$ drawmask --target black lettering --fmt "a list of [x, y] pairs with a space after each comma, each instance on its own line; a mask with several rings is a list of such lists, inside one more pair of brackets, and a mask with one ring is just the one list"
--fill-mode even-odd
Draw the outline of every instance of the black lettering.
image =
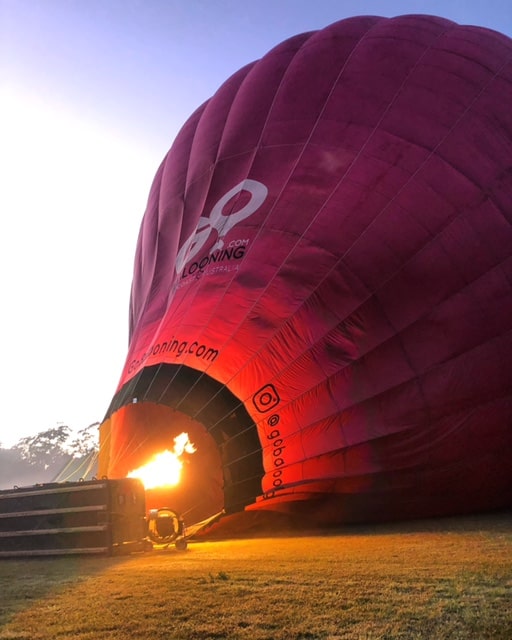
[[267, 422], [267, 423], [270, 427], [274, 427], [279, 423], [280, 419], [279, 415], [275, 414], [274, 414], [270, 416]]
[[211, 361], [215, 360], [217, 357], [219, 353], [218, 350], [211, 348], [210, 347], [207, 351], [206, 356], [205, 354], [204, 359]]
[[227, 259], [230, 260], [233, 254], [233, 249], [223, 249], [221, 253], [221, 260]]

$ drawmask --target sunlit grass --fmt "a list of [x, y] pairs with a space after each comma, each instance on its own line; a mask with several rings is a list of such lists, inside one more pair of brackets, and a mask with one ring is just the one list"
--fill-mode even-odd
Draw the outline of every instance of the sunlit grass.
[[488, 517], [420, 523], [413, 525], [350, 529], [320, 536], [287, 537], [216, 541], [191, 543], [185, 553], [172, 548], [120, 558], [72, 558], [0, 561], [0, 578], [2, 586], [0, 639], [38, 639], [125, 640], [129, 638], [203, 639], [214, 638], [262, 640], [371, 639], [512, 639], [512, 516]]

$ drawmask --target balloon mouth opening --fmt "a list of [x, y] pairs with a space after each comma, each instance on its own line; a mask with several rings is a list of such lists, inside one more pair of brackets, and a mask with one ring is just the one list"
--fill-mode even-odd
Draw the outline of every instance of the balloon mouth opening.
[[256, 427], [241, 401], [222, 384], [203, 373], [185, 366], [163, 364], [145, 368], [118, 391], [112, 402], [100, 432], [103, 442], [100, 448], [100, 473], [112, 478], [126, 477], [146, 466], [155, 458], [162, 458], [164, 467], [172, 459], [174, 438], [183, 437], [189, 450], [184, 447], [178, 456], [179, 478], [177, 482], [166, 481], [146, 482], [146, 510], [167, 507], [182, 515], [187, 523], [194, 523], [214, 515], [223, 510], [228, 513], [244, 510], [245, 506], [254, 502], [261, 493], [263, 473], [262, 450]]

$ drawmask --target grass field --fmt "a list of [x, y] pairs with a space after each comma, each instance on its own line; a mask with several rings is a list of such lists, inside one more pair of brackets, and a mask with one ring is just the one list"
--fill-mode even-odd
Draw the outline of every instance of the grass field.
[[173, 547], [122, 557], [73, 557], [0, 560], [0, 640], [36, 640], [219, 639], [275, 640], [410, 639], [510, 640], [512, 636], [512, 514], [503, 514], [372, 527], [352, 527], [317, 535], [279, 535], [275, 537], [260, 532], [261, 537], [191, 542], [183, 553]]

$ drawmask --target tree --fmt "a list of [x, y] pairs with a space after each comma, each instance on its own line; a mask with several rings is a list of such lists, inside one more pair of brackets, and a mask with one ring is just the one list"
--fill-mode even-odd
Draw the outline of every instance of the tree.
[[55, 465], [61, 464], [69, 455], [65, 447], [70, 435], [70, 428], [65, 425], [60, 425], [56, 427], [48, 429], [33, 436], [29, 436], [22, 439], [12, 448], [19, 453], [21, 458], [33, 466], [45, 469], [45, 470]]
[[98, 431], [100, 423], [99, 422], [95, 422], [78, 431], [75, 437], [68, 446], [67, 449], [74, 457], [84, 457], [98, 450]]

